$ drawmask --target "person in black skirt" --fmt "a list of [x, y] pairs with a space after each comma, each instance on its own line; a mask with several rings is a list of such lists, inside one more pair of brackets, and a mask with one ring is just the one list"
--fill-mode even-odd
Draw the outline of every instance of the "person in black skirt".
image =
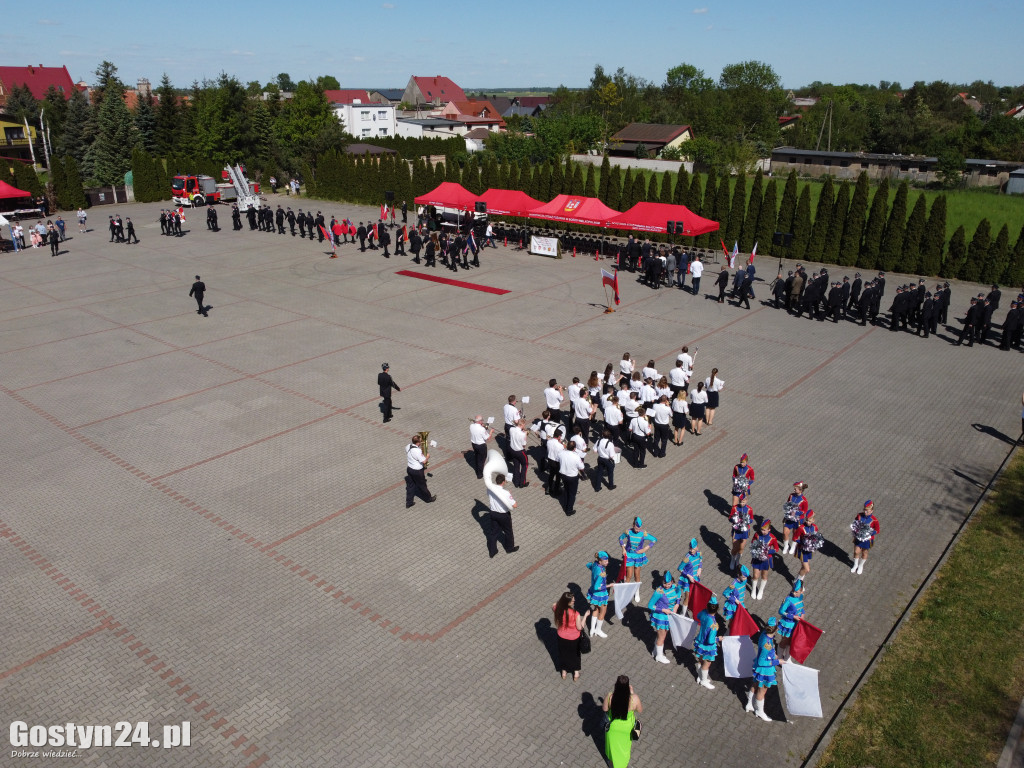
[[567, 678], [567, 673], [572, 673], [574, 682], [579, 679], [581, 666], [580, 635], [590, 613], [589, 609], [582, 615], [575, 610], [572, 592], [565, 592], [552, 608], [555, 618], [555, 625], [558, 636], [558, 662], [562, 679]]

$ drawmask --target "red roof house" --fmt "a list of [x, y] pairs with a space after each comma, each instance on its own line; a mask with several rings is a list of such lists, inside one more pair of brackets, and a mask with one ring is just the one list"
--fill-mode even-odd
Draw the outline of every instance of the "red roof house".
[[465, 92], [449, 78], [440, 76], [428, 77], [411, 76], [403, 95], [402, 101], [415, 106], [431, 104], [438, 106], [453, 101], [466, 101]]
[[483, 127], [494, 126], [500, 129], [505, 128], [505, 123], [497, 109], [488, 100], [453, 100], [446, 103], [441, 116], [447, 119], [455, 120], [471, 127]]
[[63, 94], [65, 99], [70, 99], [75, 87], [66, 67], [37, 67], [31, 66], [23, 67], [8, 66], [0, 68], [0, 105], [5, 103], [8, 95], [15, 87], [28, 86], [34, 98], [40, 100], [44, 98], [49, 87], [53, 85], [57, 91]]
[[371, 103], [371, 99], [368, 91], [355, 89], [342, 89], [340, 90], [325, 90], [324, 94], [329, 104], [336, 104]]

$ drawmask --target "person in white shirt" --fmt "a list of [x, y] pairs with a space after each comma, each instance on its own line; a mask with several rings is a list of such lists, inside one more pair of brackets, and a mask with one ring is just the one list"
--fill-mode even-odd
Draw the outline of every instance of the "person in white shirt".
[[713, 368], [710, 376], [705, 381], [705, 388], [708, 394], [708, 401], [706, 411], [706, 422], [708, 426], [712, 425], [715, 412], [719, 404], [720, 399], [719, 394], [724, 387], [724, 383], [722, 379], [718, 378], [718, 368]]
[[560, 466], [560, 456], [566, 450], [560, 434], [557, 433], [546, 440], [546, 478], [544, 490], [547, 495], [558, 496], [561, 491], [561, 480], [559, 472]]
[[515, 395], [509, 395], [506, 405], [503, 408], [505, 438], [508, 439], [510, 430], [519, 420], [523, 418], [523, 414], [517, 406]]
[[690, 391], [690, 404], [689, 408], [691, 421], [691, 427], [694, 435], [701, 435], [701, 426], [704, 421], [705, 411], [708, 400], [708, 395], [706, 391], [704, 382], [698, 382], [695, 388]]
[[666, 456], [667, 444], [671, 436], [671, 428], [672, 410], [667, 396], [662, 396], [651, 408], [654, 424], [655, 437], [652, 451], [653, 455], [663, 458]]
[[674, 397], [674, 393], [668, 383], [667, 376], [661, 376], [654, 386], [657, 398], [664, 396], [671, 398]]
[[571, 516], [576, 513], [575, 506], [579, 483], [580, 474], [585, 471], [585, 465], [582, 457], [575, 450], [563, 450], [559, 456], [559, 474], [563, 487], [561, 497], [562, 506], [567, 516]]
[[561, 414], [560, 407], [564, 399], [563, 388], [557, 384], [557, 380], [553, 378], [549, 381], [549, 386], [544, 391], [547, 409], [551, 412], [551, 418], [556, 421], [561, 421]]
[[677, 357], [677, 362], [682, 362], [685, 375], [688, 383], [689, 380], [692, 375], [696, 352], [691, 356], [688, 351], [688, 346], [683, 346], [680, 353]]
[[579, 377], [574, 377], [566, 391], [566, 395], [568, 399], [567, 422], [567, 426], [571, 429], [573, 425], [575, 417], [575, 405], [584, 387], [581, 383]]
[[657, 399], [656, 391], [654, 387], [651, 379], [646, 379], [639, 391], [639, 399], [645, 406], [649, 406], [654, 403]]
[[477, 479], [483, 479], [483, 466], [486, 461], [487, 453], [486, 443], [495, 433], [495, 429], [489, 429], [483, 424], [483, 415], [476, 415], [470, 426], [470, 431], [471, 449], [474, 454], [475, 467]]
[[678, 446], [683, 445], [683, 433], [689, 421], [689, 414], [688, 405], [686, 400], [687, 394], [685, 389], [680, 389], [671, 402], [672, 414], [672, 424], [675, 430], [673, 443]]
[[491, 558], [495, 557], [497, 553], [497, 541], [499, 533], [503, 534], [505, 551], [510, 554], [518, 551], [519, 547], [515, 545], [512, 525], [511, 510], [518, 506], [510, 493], [502, 487], [507, 479], [504, 474], [496, 474], [495, 479], [496, 488], [488, 488], [488, 493], [490, 508], [489, 517], [491, 523], [486, 534], [488, 551]]
[[513, 477], [513, 485], [518, 488], [524, 488], [530, 485], [526, 479], [529, 463], [529, 459], [526, 449], [528, 434], [525, 421], [520, 420], [509, 430], [508, 457], [512, 465]]
[[412, 436], [410, 444], [406, 446], [407, 460], [407, 474], [406, 489], [407, 493], [406, 508], [414, 506], [414, 496], [419, 495], [428, 503], [435, 501], [437, 497], [430, 494], [426, 483], [425, 468], [429, 461], [429, 455], [422, 450], [421, 446], [422, 440], [419, 434]]
[[606, 428], [609, 430], [614, 441], [621, 444], [621, 426], [623, 422], [623, 414], [617, 404], [613, 400], [609, 400], [608, 406], [604, 410], [603, 415]]
[[596, 412], [596, 408], [592, 402], [588, 391], [583, 391], [577, 399], [574, 405], [575, 425], [581, 430], [584, 441], [589, 441], [590, 437], [591, 420]]
[[620, 378], [624, 378], [629, 379], [634, 371], [634, 366], [629, 353], [627, 351], [623, 356], [619, 364], [620, 370]]
[[606, 427], [601, 438], [597, 441], [595, 448], [597, 455], [597, 462], [596, 491], [600, 491], [602, 477], [607, 475], [607, 487], [611, 490], [615, 490], [614, 475], [615, 465], [621, 452], [613, 441], [612, 431]]
[[688, 376], [683, 361], [677, 359], [676, 366], [670, 370], [668, 379], [673, 398], [677, 395], [679, 391], [685, 390], [688, 383]]
[[570, 438], [568, 444], [580, 457], [585, 459], [586, 455], [589, 450], [587, 440], [583, 437], [581, 428], [577, 426], [574, 433]]
[[690, 269], [692, 288], [692, 294], [695, 296], [699, 294], [700, 279], [704, 269], [700, 256], [698, 256], [690, 263]]
[[631, 393], [632, 391], [627, 381], [623, 381], [616, 395], [617, 402], [620, 408], [625, 406], [629, 402]]
[[649, 360], [647, 365], [642, 369], [642, 379], [649, 379], [656, 382], [660, 377], [660, 375], [655, 367], [655, 360]]
[[641, 407], [637, 409], [636, 416], [631, 420], [629, 425], [631, 440], [635, 449], [634, 462], [634, 466], [638, 468], [646, 468], [647, 443], [652, 430], [644, 409]]
[[638, 392], [642, 389], [644, 381], [642, 375], [638, 370], [632, 374], [629, 384], [631, 391]]

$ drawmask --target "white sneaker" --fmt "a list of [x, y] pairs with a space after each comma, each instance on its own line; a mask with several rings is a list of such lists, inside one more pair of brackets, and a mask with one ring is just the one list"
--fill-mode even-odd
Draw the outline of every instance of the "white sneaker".
[[597, 637], [606, 638], [608, 637], [606, 633], [605, 633], [600, 629], [596, 629], [595, 633]]
[[669, 664], [671, 663], [669, 659], [663, 654], [658, 654], [660, 655], [655, 656], [655, 660], [660, 663]]

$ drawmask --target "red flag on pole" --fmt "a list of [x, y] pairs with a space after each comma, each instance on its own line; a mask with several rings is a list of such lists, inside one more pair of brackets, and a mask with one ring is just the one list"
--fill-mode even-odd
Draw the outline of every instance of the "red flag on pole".
[[612, 288], [614, 295], [614, 301], [617, 306], [620, 302], [618, 287], [617, 272], [611, 273], [603, 269], [601, 270], [602, 276], [602, 283]]
[[730, 636], [750, 636], [760, 631], [757, 624], [743, 605], [737, 605], [737, 609], [733, 617], [729, 633]]
[[407, 225], [403, 225], [402, 230], [402, 237], [403, 241], [408, 242], [409, 239], [407, 229]]
[[796, 624], [791, 634], [790, 654], [798, 663], [803, 664], [821, 636], [823, 631], [803, 619], [799, 619]]
[[702, 584], [696, 582], [691, 585], [689, 605], [692, 614], [695, 618], [699, 612], [704, 610], [713, 594], [711, 590]]
[[749, 257], [748, 264], [752, 264], [756, 255], [757, 251], [757, 247], [758, 243], [756, 241]]
[[375, 239], [379, 238], [378, 227], [376, 223], [374, 223], [372, 227], [373, 235]]

